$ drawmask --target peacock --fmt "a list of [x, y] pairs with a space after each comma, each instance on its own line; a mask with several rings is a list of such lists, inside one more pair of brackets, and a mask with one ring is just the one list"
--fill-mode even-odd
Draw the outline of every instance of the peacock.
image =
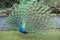
[[22, 2], [16, 6], [14, 10], [13, 10], [9, 16], [8, 18], [7, 16], [7, 20], [5, 26], [5, 27], [11, 30], [11, 29], [18, 30], [23, 33], [26, 32], [24, 33], [30, 32], [34, 32], [38, 33], [47, 31], [51, 29], [53, 29], [51, 28], [56, 29], [54, 28], [53, 27], [59, 26], [60, 22], [59, 25], [56, 20], [57, 20], [56, 15], [57, 14], [50, 14], [52, 10], [49, 6], [42, 3], [43, 2], [30, 1], [24, 1]]

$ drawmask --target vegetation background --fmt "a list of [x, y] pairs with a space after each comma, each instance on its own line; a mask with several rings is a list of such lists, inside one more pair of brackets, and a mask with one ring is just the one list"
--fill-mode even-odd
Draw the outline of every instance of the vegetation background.
[[[45, 32], [39, 33], [31, 33], [25, 34], [18, 32], [20, 31], [13, 30], [5, 31], [7, 30], [3, 30], [1, 31], [0, 29], [0, 40], [60, 40], [60, 29], [53, 29], [55, 30], [51, 30], [44, 33]], [[1, 16], [0, 17], [3, 16], [5, 17], [7, 12], [9, 13], [11, 12], [6, 11], [7, 9], [10, 10], [10, 9], [15, 3], [19, 4], [21, 2], [25, 0], [0, 0], [0, 14]], [[46, 2], [49, 6], [53, 6], [57, 8], [58, 9], [60, 9], [60, 0], [38, 0], [44, 3], [45, 4]], [[0, 19], [0, 24], [1, 24], [1, 17]], [[29, 1], [31, 0], [27, 0], [25, 1]], [[2, 21], [4, 21], [3, 19]], [[34, 0], [32, 0], [32, 1], [33, 1]], [[54, 4], [54, 2], [55, 2], [55, 3]], [[4, 14], [5, 14], [5, 15], [4, 16]], [[0, 26], [1, 26], [1, 25], [0, 25]]]

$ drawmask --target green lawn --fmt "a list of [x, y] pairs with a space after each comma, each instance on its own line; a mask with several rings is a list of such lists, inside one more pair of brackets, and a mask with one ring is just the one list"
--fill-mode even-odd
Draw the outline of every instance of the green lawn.
[[0, 40], [60, 40], [60, 32], [56, 30], [52, 30], [51, 32], [51, 30], [45, 33], [46, 34], [40, 34], [42, 33], [38, 34], [33, 33], [23, 34], [18, 31], [11, 30], [9, 31], [0, 31]]

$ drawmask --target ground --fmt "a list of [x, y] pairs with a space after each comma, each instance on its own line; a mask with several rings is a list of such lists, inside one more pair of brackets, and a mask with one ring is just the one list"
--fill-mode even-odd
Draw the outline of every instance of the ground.
[[30, 33], [26, 34], [20, 33], [21, 32], [14, 30], [16, 31], [13, 30], [9, 30], [11, 31], [0, 31], [0, 40], [60, 40], [60, 32], [56, 30], [51, 30], [45, 33], [46, 34], [42, 34], [40, 33], [41, 34], [34, 33]]

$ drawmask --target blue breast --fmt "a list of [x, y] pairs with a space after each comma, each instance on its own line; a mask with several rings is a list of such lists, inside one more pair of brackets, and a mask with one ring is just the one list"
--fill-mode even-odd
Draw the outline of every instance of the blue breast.
[[20, 22], [20, 30], [19, 31], [23, 33], [24, 32], [26, 31], [23, 29], [22, 22]]

